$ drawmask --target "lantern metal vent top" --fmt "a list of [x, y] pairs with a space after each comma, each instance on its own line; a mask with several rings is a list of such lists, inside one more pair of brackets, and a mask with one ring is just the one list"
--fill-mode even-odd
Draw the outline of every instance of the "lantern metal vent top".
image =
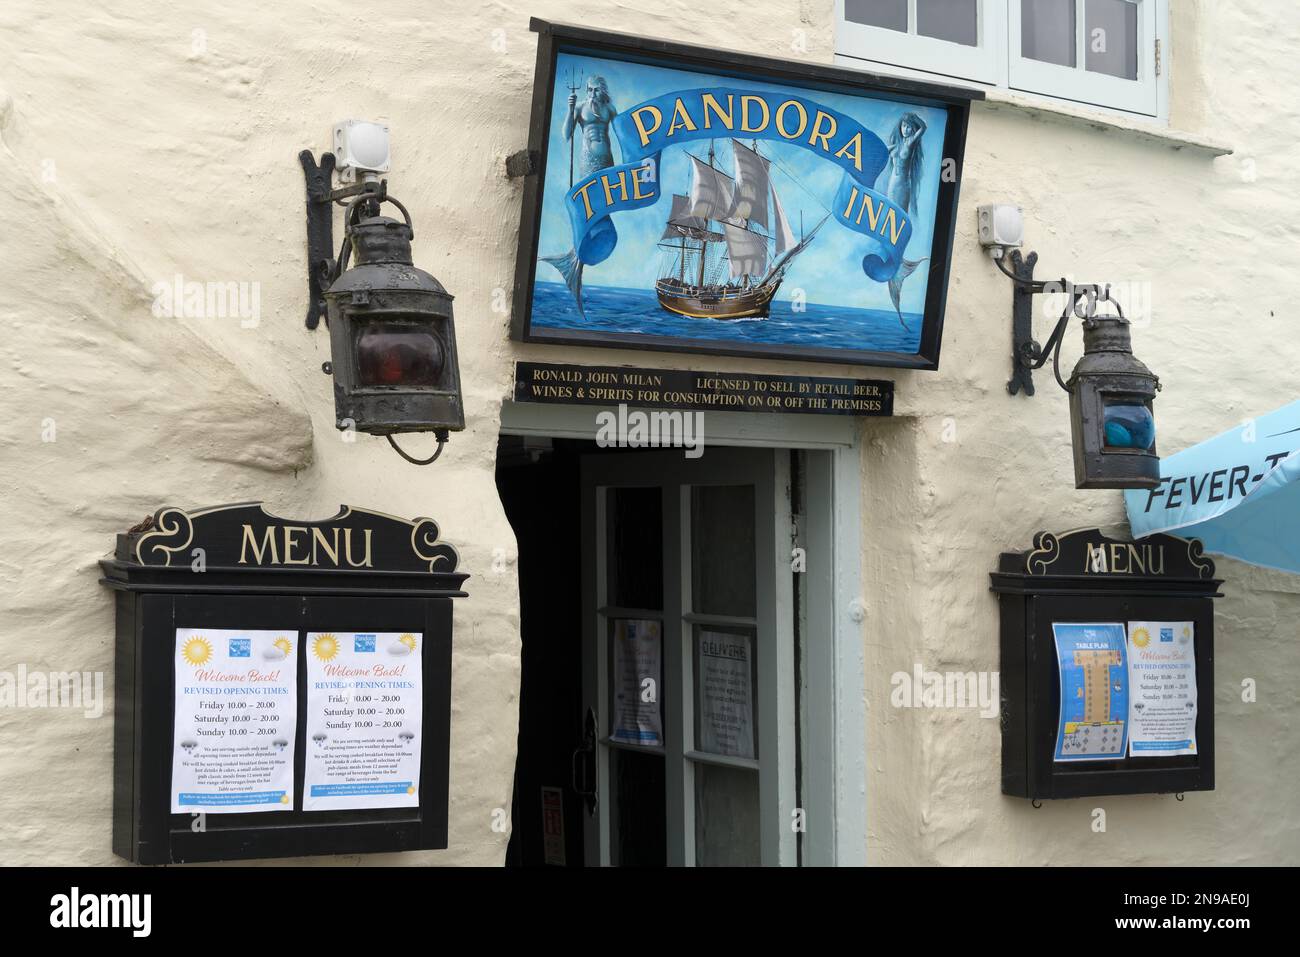
[[[414, 464], [428, 464], [439, 457], [450, 432], [465, 429], [451, 296], [433, 275], [413, 265], [411, 247], [413, 232], [410, 215], [402, 204], [387, 194], [387, 182], [370, 175], [354, 185], [330, 189], [335, 156], [326, 152], [318, 167], [310, 150], [299, 154], [307, 179], [310, 304], [306, 326], [314, 330], [323, 314], [330, 330], [331, 359], [322, 369], [333, 377], [337, 428], [386, 437], [396, 451]], [[427, 459], [416, 459], [402, 450], [394, 439], [395, 434], [432, 431], [438, 440], [437, 450]], [[346, 201], [345, 239], [337, 258], [332, 258], [332, 205]], [[402, 220], [379, 215], [383, 202], [399, 209]]]

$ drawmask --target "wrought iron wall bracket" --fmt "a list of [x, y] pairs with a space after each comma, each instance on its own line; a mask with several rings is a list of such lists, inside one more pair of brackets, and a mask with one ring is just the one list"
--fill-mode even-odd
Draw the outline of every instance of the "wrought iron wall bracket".
[[370, 195], [372, 214], [387, 197], [387, 180], [366, 180], [341, 188], [332, 188], [336, 159], [332, 152], [323, 152], [318, 165], [311, 150], [304, 150], [298, 155], [305, 174], [308, 257], [309, 303], [305, 327], [315, 330], [326, 313], [325, 292], [338, 276], [340, 255], [336, 257], [333, 236], [333, 207], [335, 203], [351, 197]]
[[[1124, 313], [1117, 302], [1111, 298], [1109, 285], [1102, 287], [1097, 284], [1075, 284], [1063, 278], [1049, 283], [1032, 279], [1038, 257], [1036, 251], [1023, 256], [1017, 248], [1007, 254], [1011, 264], [1010, 270], [999, 260], [994, 260], [999, 270], [1013, 280], [1013, 373], [1007, 384], [1008, 391], [1012, 396], [1023, 390], [1028, 397], [1035, 394], [1032, 371], [1041, 368], [1051, 357], [1055, 378], [1062, 389], [1070, 393], [1070, 386], [1060, 377], [1059, 354], [1065, 330], [1072, 314], [1082, 319], [1088, 329], [1096, 314], [1096, 307], [1099, 300], [1111, 303], [1121, 319]], [[1033, 338], [1032, 325], [1034, 296], [1046, 292], [1065, 293], [1067, 300], [1065, 308], [1045, 345], [1041, 345]]]

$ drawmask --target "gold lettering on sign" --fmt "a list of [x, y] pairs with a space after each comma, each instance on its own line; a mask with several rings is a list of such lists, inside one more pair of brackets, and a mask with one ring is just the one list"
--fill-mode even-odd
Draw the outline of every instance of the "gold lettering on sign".
[[251, 544], [256, 564], [263, 565], [263, 554], [269, 548], [272, 564], [279, 564], [278, 552], [274, 534], [274, 529], [268, 526], [265, 530], [260, 547], [253, 535], [252, 525], [246, 524], [242, 526], [243, 534], [239, 564], [247, 564], [247, 550]]
[[[347, 565], [357, 568], [373, 567], [372, 542], [372, 528], [361, 529], [364, 544], [359, 558], [354, 555], [353, 529], [336, 527], [325, 529], [302, 526], [282, 526], [278, 528], [269, 525], [262, 530], [260, 539], [251, 525], [242, 525], [242, 537], [239, 564], [248, 564], [250, 551], [253, 564], [320, 566], [323, 557], [326, 564], [340, 567], [340, 552]], [[340, 549], [340, 530], [342, 534], [342, 546]]]
[[1149, 543], [1112, 543], [1097, 545], [1086, 543], [1083, 574], [1122, 574], [1163, 575], [1165, 570], [1165, 558], [1164, 545], [1155, 546]]

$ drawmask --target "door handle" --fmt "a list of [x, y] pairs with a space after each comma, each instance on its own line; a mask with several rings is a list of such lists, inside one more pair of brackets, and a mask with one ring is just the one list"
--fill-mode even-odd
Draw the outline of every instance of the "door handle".
[[589, 816], [594, 814], [598, 805], [598, 792], [596, 774], [596, 733], [597, 725], [594, 709], [589, 707], [585, 716], [582, 742], [571, 754], [571, 782], [573, 790], [582, 797]]

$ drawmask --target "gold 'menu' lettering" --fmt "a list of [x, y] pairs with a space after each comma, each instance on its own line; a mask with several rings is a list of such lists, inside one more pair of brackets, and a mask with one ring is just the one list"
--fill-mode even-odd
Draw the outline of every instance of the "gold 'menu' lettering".
[[313, 528], [313, 543], [312, 548], [313, 564], [319, 564], [318, 557], [318, 549], [322, 549], [327, 554], [334, 565], [338, 566], [339, 529], [336, 525], [333, 529], [333, 541], [332, 546], [325, 536], [323, 530], [319, 528]]
[[239, 564], [247, 564], [247, 549], [252, 546], [255, 564], [263, 564], [264, 553], [269, 550], [272, 564], [279, 564], [278, 551], [273, 529], [269, 525], [264, 531], [260, 547], [255, 538], [251, 525], [245, 523], [242, 527], [243, 534]]
[[352, 529], [344, 529], [344, 544], [345, 558], [348, 564], [353, 567], [372, 567], [371, 543], [372, 529], [363, 529], [365, 543], [364, 560], [359, 562], [355, 561], [352, 554]]

